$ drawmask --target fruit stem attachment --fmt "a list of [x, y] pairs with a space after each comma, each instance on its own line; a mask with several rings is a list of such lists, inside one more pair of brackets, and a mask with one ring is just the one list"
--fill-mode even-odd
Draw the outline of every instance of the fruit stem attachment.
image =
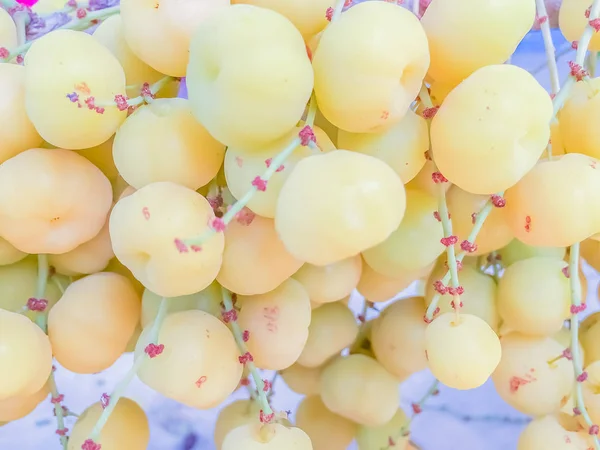
[[[249, 370], [256, 387], [257, 396], [257, 400], [265, 416], [269, 416], [273, 417], [274, 413], [269, 403], [267, 392], [265, 392], [265, 384], [254, 362], [250, 359], [245, 359], [245, 365]], [[232, 315], [232, 319], [228, 321], [241, 355], [248, 355], [249, 352], [244, 340], [243, 332], [236, 318], [236, 315]], [[225, 314], [235, 311], [231, 292], [222, 287], [222, 297]], [[273, 165], [270, 167], [277, 167], [277, 165]]]
[[552, 38], [547, 10], [544, 0], [536, 0], [537, 18], [543, 38], [547, 61], [547, 65], [550, 73], [551, 91], [553, 94], [557, 94], [560, 89], [560, 83], [556, 60], [556, 50]]
[[[45, 300], [47, 284], [49, 276], [49, 269], [48, 256], [44, 254], [40, 254], [37, 256], [38, 264], [38, 273], [36, 291], [36, 300]], [[40, 311], [36, 314], [35, 323], [47, 334], [47, 317], [48, 311], [46, 310]]]
[[[97, 444], [102, 444], [98, 442], [102, 430], [117, 404], [120, 398], [124, 395], [127, 388], [137, 373], [145, 359], [149, 357], [145, 352], [139, 352], [140, 341], [137, 342], [136, 349], [138, 351], [133, 364], [130, 369], [116, 386], [110, 395], [108, 403], [93, 428], [89, 436], [92, 441]], [[161, 326], [167, 314], [168, 299], [162, 297], [157, 314], [151, 327], [144, 346], [153, 343], [157, 343]]]
[[62, 446], [63, 450], [67, 450], [68, 442], [68, 438], [66, 434], [68, 430], [65, 426], [66, 411], [62, 404], [62, 396], [59, 394], [54, 375], [54, 366], [49, 378], [48, 383], [51, 397], [57, 422], [57, 433], [60, 437], [60, 442]]
[[331, 19], [331, 23], [337, 20], [338, 20], [342, 13], [346, 2], [345, 0], [338, 0]]
[[579, 254], [580, 244], [576, 243], [570, 247], [569, 264], [569, 275], [571, 295], [571, 318], [570, 322], [572, 363], [576, 380], [574, 388], [574, 394], [576, 407], [588, 426], [594, 443], [595, 450], [600, 450], [600, 444], [597, 434], [591, 432], [594, 425], [585, 406], [582, 391], [582, 382], [578, 381], [584, 378], [584, 373], [578, 338], [579, 334], [579, 322], [578, 313], [581, 309], [581, 285], [579, 275]]
[[423, 396], [418, 402], [412, 404], [412, 408], [414, 412], [413, 417], [409, 418], [407, 423], [402, 426], [399, 438], [407, 436], [410, 434], [410, 427], [415, 416], [420, 413], [423, 407], [429, 398], [439, 393], [439, 386], [440, 382], [436, 379], [429, 388]]

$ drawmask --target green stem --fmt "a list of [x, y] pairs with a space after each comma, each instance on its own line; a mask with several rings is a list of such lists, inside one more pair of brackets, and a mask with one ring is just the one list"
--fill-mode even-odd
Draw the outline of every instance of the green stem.
[[556, 95], [560, 89], [560, 84], [558, 71], [556, 61], [555, 47], [552, 38], [547, 11], [544, 0], [536, 0], [537, 14], [539, 18], [546, 18], [540, 26], [540, 27], [544, 43], [551, 84], [551, 92]]
[[345, 1], [346, 0], [338, 0], [331, 19], [331, 23], [339, 19], [339, 18], [342, 13], [344, 7]]
[[[436, 379], [429, 388], [420, 400], [416, 404], [420, 409], [424, 406], [428, 399], [437, 393], [439, 386], [440, 382]], [[409, 422], [402, 427], [399, 438], [403, 437], [408, 435], [410, 431], [410, 427], [414, 418], [414, 416], [407, 421]]]
[[[120, 398], [122, 398], [126, 390], [138, 371], [147, 356], [145, 353], [139, 353], [134, 360], [134, 364], [117, 385], [110, 395], [110, 399], [107, 406], [104, 410], [90, 433], [90, 439], [96, 443], [101, 444], [99, 440], [101, 432], [117, 404]], [[159, 305], [157, 315], [152, 325], [149, 333], [147, 337], [147, 344], [153, 343], [157, 342], [161, 326], [167, 314], [167, 306], [168, 300], [163, 297]]]
[[[49, 274], [49, 269], [48, 256], [44, 254], [37, 255], [38, 263], [38, 273], [36, 290], [35, 299], [45, 299], [47, 285]], [[48, 310], [36, 313], [35, 321], [38, 326], [47, 334], [47, 320]]]
[[[54, 410], [57, 421], [57, 430], [61, 430], [65, 429], [65, 416], [62, 404], [62, 402], [57, 402], [53, 404]], [[48, 382], [50, 390], [51, 396], [53, 399], [57, 399], [60, 395], [58, 391], [54, 375], [54, 371], [52, 371], [49, 378]], [[63, 450], [67, 450], [68, 438], [65, 434], [65, 436], [60, 436], [60, 442], [63, 448]]]
[[[160, 91], [167, 83], [175, 79], [175, 77], [165, 76], [148, 87], [153, 96]], [[127, 100], [127, 104], [130, 106], [138, 106], [152, 101], [151, 97], [141, 95]], [[107, 107], [116, 107], [117, 105], [113, 99], [109, 101], [101, 102], [95, 102], [96, 106]]]

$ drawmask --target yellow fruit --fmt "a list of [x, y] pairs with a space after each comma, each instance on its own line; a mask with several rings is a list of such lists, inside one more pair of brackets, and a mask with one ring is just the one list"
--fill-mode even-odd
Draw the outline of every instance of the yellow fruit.
[[563, 413], [538, 417], [528, 424], [520, 434], [517, 446], [517, 450], [588, 450], [590, 447], [585, 435], [581, 433], [576, 424], [577, 420]]
[[[559, 27], [564, 37], [569, 41], [578, 41], [581, 37], [589, 21], [585, 13], [587, 9], [592, 5], [585, 0], [562, 0], [558, 18], [559, 22]], [[595, 52], [600, 50], [600, 37], [595, 32], [591, 37], [589, 44], [589, 50]]]
[[260, 423], [259, 418], [260, 405], [255, 400], [238, 400], [224, 407], [218, 414], [213, 434], [214, 443], [218, 450], [221, 450], [224, 439], [229, 432], [241, 426], [251, 424]]
[[307, 368], [296, 363], [291, 366], [281, 371], [280, 374], [287, 385], [291, 390], [301, 395], [311, 396], [320, 394], [320, 377], [323, 367]]
[[359, 450], [377, 450], [390, 446], [391, 441], [395, 443], [392, 445], [404, 450], [410, 450], [408, 436], [401, 436], [401, 430], [409, 424], [408, 418], [402, 409], [398, 410], [392, 419], [384, 425], [377, 427], [359, 426], [356, 438]]
[[[504, 247], [498, 250], [497, 254], [500, 256], [500, 261], [505, 268], [517, 262], [528, 258], [542, 256], [555, 257], [559, 259], [564, 259], [566, 252], [566, 247], [553, 247], [531, 246], [523, 243], [517, 239], [513, 239]], [[582, 254], [584, 246], [582, 243]]]
[[47, 398], [50, 393], [48, 384], [45, 384], [40, 390], [32, 394], [28, 395], [11, 397], [0, 401], [0, 421], [8, 422], [18, 420], [28, 415], [43, 401]]
[[311, 441], [307, 434], [299, 428], [286, 426], [278, 423], [272, 423], [264, 425], [260, 424], [249, 424], [233, 429], [226, 435], [221, 450], [313, 450]]

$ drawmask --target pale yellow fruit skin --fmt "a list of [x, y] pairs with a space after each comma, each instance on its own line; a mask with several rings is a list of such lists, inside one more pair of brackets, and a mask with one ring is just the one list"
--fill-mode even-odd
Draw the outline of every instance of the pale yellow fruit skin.
[[565, 145], [563, 141], [563, 132], [559, 122], [553, 122], [550, 127], [551, 135], [550, 142], [551, 144], [552, 156], [563, 155], [566, 153]]
[[[566, 247], [542, 247], [530, 246], [523, 243], [517, 239], [513, 239], [504, 247], [498, 250], [497, 253], [501, 258], [501, 262], [505, 268], [519, 261], [531, 257], [542, 256], [555, 257], [562, 260], [566, 254]], [[582, 243], [582, 254], [584, 245]]]
[[50, 393], [48, 384], [46, 384], [38, 391], [30, 395], [11, 397], [0, 401], [0, 421], [7, 422], [18, 420], [28, 415], [43, 401], [47, 398]]
[[[127, 88], [127, 96], [130, 98], [136, 98], [140, 93], [143, 83], [153, 84], [165, 76], [148, 65], [137, 57], [125, 40], [123, 22], [121, 15], [117, 14], [109, 17], [102, 21], [98, 27], [93, 32], [92, 36], [108, 49], [119, 61], [123, 68], [125, 74], [127, 85], [133, 87]], [[157, 94], [157, 98], [164, 97], [176, 97], [179, 89], [179, 81], [173, 80], [167, 83]]]
[[[570, 430], [564, 428], [561, 423], [561, 417], [558, 415], [547, 415], [536, 418], [525, 427], [525, 429], [521, 432], [517, 446], [517, 450], [588, 450], [591, 448], [585, 437], [580, 433]], [[572, 419], [563, 414], [559, 415], [564, 416], [567, 420]]]
[[273, 423], [265, 425], [260, 424], [249, 424], [241, 426], [230, 431], [225, 437], [221, 450], [313, 450], [310, 438], [306, 433], [299, 428], [286, 426], [278, 423]]
[[359, 426], [356, 436], [356, 440], [359, 450], [377, 450], [388, 447], [390, 437], [392, 437], [397, 447], [404, 450], [410, 450], [408, 436], [403, 437], [399, 437], [400, 431], [409, 424], [408, 418], [402, 409], [398, 410], [392, 419], [384, 425], [377, 427]]
[[[239, 352], [232, 333], [222, 321], [203, 311], [192, 310], [177, 312], [167, 315], [161, 327], [157, 342], [164, 345], [164, 349], [160, 356], [155, 358], [145, 358], [138, 373], [140, 380], [151, 388], [172, 399], [197, 409], [208, 409], [218, 406], [236, 389], [242, 375], [243, 365], [238, 362]], [[145, 328], [141, 335], [135, 350], [136, 356], [143, 356], [151, 329], [151, 325]], [[202, 377], [206, 377], [199, 388], [196, 384]]]
[[597, 123], [600, 119], [600, 78], [593, 78], [583, 84], [577, 82], [571, 91], [563, 107], [560, 111], [558, 117], [562, 142], [566, 153], [581, 153], [596, 158], [600, 158], [600, 132], [593, 124]]
[[[119, 175], [118, 169], [115, 166], [112, 154], [112, 150], [114, 139], [114, 135], [106, 141], [96, 146], [81, 150], [78, 150], [77, 153], [86, 158], [102, 171], [111, 182], [116, 179]], [[44, 146], [43, 148], [56, 148], [45, 143], [48, 147]]]
[[133, 275], [130, 270], [126, 267], [115, 257], [110, 261], [108, 265], [103, 271], [117, 273], [122, 275], [129, 279], [137, 293], [141, 296], [145, 288]]
[[109, 272], [99, 272], [76, 281], [69, 286], [59, 301], [51, 310], [48, 317], [48, 335], [53, 348], [54, 355], [59, 363], [67, 369], [76, 373], [90, 374], [99, 372], [108, 368], [119, 358], [125, 349], [139, 321], [141, 305], [139, 296], [127, 278], [121, 275]]
[[370, 339], [373, 351], [377, 359], [383, 366], [388, 371], [399, 378], [426, 369], [428, 364], [425, 354], [425, 334], [427, 326], [423, 319], [426, 311], [422, 297], [413, 297], [396, 301], [389, 306], [374, 320]]
[[243, 148], [259, 148], [268, 143], [283, 136], [294, 127], [302, 115], [312, 92], [314, 77], [311, 65], [302, 36], [289, 20], [274, 11], [249, 5], [234, 5], [219, 12], [198, 27], [191, 42], [190, 55], [186, 78], [188, 93], [194, 115], [216, 139], [228, 146]]
[[280, 371], [280, 375], [291, 390], [301, 395], [311, 396], [320, 394], [320, 376], [323, 367], [307, 368], [296, 363], [286, 369]]
[[[459, 241], [456, 246], [456, 251], [458, 254], [461, 250], [460, 244], [463, 240], [467, 240], [470, 233], [473, 227], [473, 222], [472, 215], [478, 213], [489, 199], [489, 196], [479, 195], [472, 194], [461, 189], [457, 186], [453, 184], [447, 192], [446, 197], [449, 212], [451, 216], [453, 234], [459, 237]], [[507, 214], [505, 208], [494, 207], [487, 217], [475, 240], [477, 248], [474, 252], [469, 253], [470, 256], [477, 256], [486, 254], [499, 249], [508, 244], [513, 238], [513, 233], [507, 222]]]
[[485, 321], [478, 317], [470, 314], [461, 314], [458, 324], [454, 313], [445, 313], [435, 318], [428, 326], [425, 332], [425, 349], [429, 367], [434, 376], [444, 384], [449, 387], [461, 390], [474, 389], [484, 384], [500, 362], [501, 354], [500, 342], [495, 333]]
[[[323, 130], [331, 140], [335, 147], [337, 147], [338, 143], [339, 129], [326, 119], [317, 107], [317, 112], [315, 118], [315, 126]], [[318, 43], [318, 39], [315, 44], [316, 46]], [[320, 33], [317, 37], [321, 36]], [[310, 42], [308, 45], [311, 46]], [[312, 51], [314, 52], [314, 48]]]
[[16, 48], [18, 42], [16, 25], [9, 13], [3, 8], [0, 12], [0, 47], [4, 47], [9, 50]]
[[283, 370], [296, 362], [302, 351], [308, 339], [311, 316], [310, 300], [306, 291], [300, 283], [290, 277], [275, 289], [267, 293], [258, 295], [237, 297], [241, 309], [238, 315], [238, 319], [241, 329], [249, 331], [251, 338], [246, 344], [254, 358], [254, 362], [257, 367], [267, 370]]
[[129, 185], [139, 189], [153, 182], [170, 181], [195, 190], [209, 183], [217, 174], [223, 162], [225, 151], [225, 146], [213, 138], [193, 117], [189, 101], [181, 98], [155, 99], [151, 104], [139, 108], [127, 118], [117, 132], [113, 143], [112, 152], [115, 164], [120, 174]]
[[[406, 189], [412, 189], [427, 192], [431, 195], [437, 198], [440, 191], [440, 185], [434, 182], [432, 176], [433, 173], [438, 171], [432, 160], [426, 160], [424, 166], [412, 180], [406, 184]], [[452, 185], [449, 183], [444, 183], [442, 187], [446, 193]]]
[[[598, 423], [600, 420], [600, 361], [596, 361], [584, 368], [589, 377], [583, 382], [582, 386], [583, 400], [592, 423]], [[582, 419], [584, 418], [579, 418], [583, 426], [587, 427], [587, 424]]]
[[[581, 37], [589, 21], [584, 12], [592, 5], [585, 0], [562, 0], [558, 18], [559, 22], [559, 27], [564, 37], [569, 41], [578, 41]], [[600, 51], [600, 35], [593, 33], [589, 42], [589, 50], [595, 52]]]
[[525, 414], [537, 416], [558, 412], [570, 396], [573, 388], [574, 376], [572, 364], [569, 360], [562, 358], [550, 365], [549, 361], [561, 355], [564, 349], [563, 345], [549, 337], [534, 337], [512, 332], [501, 337], [502, 351], [502, 358], [492, 377], [496, 390], [501, 398], [514, 408]]
[[103, 227], [112, 203], [112, 190], [109, 181], [99, 169], [77, 153], [61, 149], [31, 149], [21, 153], [0, 165], [0, 235], [21, 251], [32, 254], [36, 253], [57, 254], [68, 252], [96, 236]]
[[444, 252], [445, 248], [440, 241], [444, 236], [442, 223], [434, 217], [434, 213], [438, 208], [438, 200], [426, 192], [406, 189], [406, 209], [402, 221], [396, 230], [383, 242], [362, 252], [363, 257], [368, 265], [381, 274], [392, 277], [405, 270], [417, 270], [425, 268], [431, 264]]
[[218, 414], [213, 434], [214, 442], [217, 450], [221, 450], [224, 439], [229, 432], [234, 429], [247, 424], [253, 424], [260, 423], [259, 417], [260, 405], [255, 400], [238, 400], [224, 407]]
[[[520, 182], [506, 192], [505, 196], [508, 221], [516, 238], [528, 245], [550, 247], [566, 247], [583, 240], [600, 231], [600, 199], [597, 194], [600, 190], [600, 161], [585, 155], [572, 153], [539, 162]], [[546, 202], [542, 199], [553, 199]]]
[[373, 426], [381, 426], [391, 420], [399, 407], [399, 381], [391, 374], [384, 369], [382, 365], [372, 358], [361, 354], [355, 354], [337, 358], [323, 369], [321, 380], [321, 397], [323, 402], [329, 410], [360, 425]]
[[[123, 396], [118, 402], [101, 432], [97, 442], [102, 445], [102, 449], [113, 450], [146, 450], [150, 440], [150, 431], [148, 419], [143, 409], [134, 401]], [[78, 418], [70, 433], [67, 450], [80, 450], [83, 442], [89, 439], [91, 432], [104, 410], [99, 402], [87, 408]]]
[[109, 225], [111, 238], [115, 255], [146, 288], [164, 297], [175, 297], [192, 294], [205, 288], [214, 281], [221, 267], [224, 244], [224, 237], [222, 233], [213, 234], [202, 245], [202, 250], [198, 252], [191, 251], [180, 253], [174, 243], [174, 239], [183, 239], [204, 235], [208, 228], [209, 221], [215, 217], [211, 206], [203, 196], [183, 186], [168, 182], [158, 182], [150, 184], [117, 202], [111, 213]]
[[308, 338], [303, 350], [296, 362], [301, 365], [308, 368], [316, 368], [320, 366], [354, 342], [359, 332], [359, 327], [352, 311], [347, 306], [340, 302], [336, 302], [321, 306], [312, 312]]
[[562, 269], [569, 266], [561, 259], [550, 257], [535, 257], [519, 261], [506, 268], [498, 284], [497, 298], [498, 304], [498, 310], [505, 326], [514, 331], [529, 335], [549, 336], [561, 330], [564, 321], [570, 317], [571, 296], [569, 279], [562, 273]]
[[[90, 96], [94, 96], [96, 103], [112, 101], [117, 94], [124, 94], [126, 84], [124, 71], [117, 59], [103, 46], [91, 36], [83, 32], [70, 30], [56, 30], [34, 41], [24, 58], [25, 74], [25, 103], [28, 116], [42, 138], [55, 146], [67, 149], [84, 149], [98, 145], [109, 139], [125, 119], [128, 111], [119, 111], [117, 107], [106, 106], [104, 113], [100, 114], [87, 108], [84, 100]], [[65, 95], [78, 92], [82, 108], [70, 101]], [[84, 82], [89, 89], [89, 93], [82, 85]]]
[[327, 265], [353, 256], [384, 241], [401, 224], [406, 208], [406, 195], [403, 183], [393, 170], [382, 161], [370, 156], [343, 150], [336, 150], [325, 154], [309, 156], [298, 163], [282, 188], [277, 203], [275, 219], [276, 230], [290, 253], [299, 259], [314, 265]]
[[[25, 107], [25, 83], [24, 79], [25, 71], [24, 67], [16, 64], [0, 63], [0, 120], [3, 124], [0, 130], [0, 163], [28, 149], [38, 147], [43, 140], [28, 117]], [[0, 13], [0, 47], [4, 46], [1, 40], [4, 26], [4, 17], [6, 13], [3, 9]], [[14, 24], [9, 16], [10, 22]]]
[[524, 37], [529, 32], [536, 17], [535, 1], [507, 0], [500, 3], [490, 0], [434, 0], [428, 7], [421, 21], [423, 27], [427, 35], [431, 57], [431, 63], [428, 74], [433, 80], [449, 83], [459, 83], [481, 67], [496, 64], [501, 64], [508, 60]]
[[0, 237], [0, 266], [10, 265], [20, 261], [26, 257], [27, 257], [27, 253], [22, 252], [16, 248], [4, 239]]
[[503, 64], [487, 66], [477, 70], [449, 93], [431, 123], [431, 142], [433, 157], [440, 171], [450, 182], [471, 193], [487, 195], [504, 191], [518, 182], [536, 163], [546, 147], [550, 136], [550, 120], [553, 114], [552, 102], [548, 94], [533, 76], [517, 66]]
[[[225, 155], [224, 166], [224, 172], [228, 188], [236, 199], [242, 198], [249, 190], [255, 177], [263, 174], [267, 168], [266, 160], [274, 158], [296, 137], [303, 127], [295, 127], [291, 132], [287, 133], [284, 137], [266, 145], [257, 152], [245, 150], [241, 148], [228, 147]], [[257, 191], [246, 206], [255, 213], [263, 217], [274, 218], [277, 201], [281, 188], [299, 161], [315, 153], [308, 147], [299, 144], [281, 167], [269, 180], [265, 191]], [[316, 139], [316, 144], [321, 152], [328, 152], [336, 148], [324, 131], [317, 127], [313, 127]]]
[[355, 256], [326, 266], [316, 266], [309, 264], [304, 264], [297, 272], [293, 274], [293, 278], [300, 282], [306, 289], [312, 302], [319, 304], [337, 302], [342, 300], [349, 296], [356, 287], [361, 277], [363, 263], [360, 255]]
[[[192, 294], [168, 299], [166, 309], [168, 314], [181, 311], [194, 310], [199, 310], [204, 311], [216, 317], [220, 317], [222, 310], [221, 305], [222, 299], [221, 286], [215, 281], [202, 291]], [[145, 289], [142, 296], [141, 326], [144, 328], [155, 319], [159, 309], [162, 298], [149, 290]]]
[[52, 349], [48, 338], [41, 329], [28, 318], [20, 314], [0, 309], [0, 366], [11, 369], [0, 372], [0, 401], [11, 397], [32, 395], [41, 389], [45, 384], [52, 370]]
[[319, 108], [328, 121], [342, 130], [354, 133], [364, 133], [377, 132], [394, 125], [402, 120], [419, 91], [429, 64], [429, 54], [426, 35], [418, 20], [411, 12], [394, 4], [376, 1], [357, 4], [347, 11], [337, 21], [326, 28], [313, 55], [313, 65], [315, 73], [315, 93]]
[[346, 450], [354, 439], [357, 429], [357, 425], [349, 420], [338, 415], [328, 410], [318, 395], [305, 397], [298, 406], [296, 413], [296, 425], [306, 433], [310, 438], [314, 450]]
[[580, 248], [581, 256], [585, 259], [587, 263], [591, 265], [596, 271], [600, 270], [600, 241], [590, 238], [580, 243]]
[[306, 1], [286, 0], [232, 0], [231, 4], [249, 4], [273, 10], [285, 16], [293, 23], [303, 36], [306, 39], [321, 32], [329, 23], [324, 12], [330, 7], [335, 6], [334, 0], [310, 0]]
[[597, 344], [600, 337], [600, 322], [595, 322], [586, 330], [582, 328], [580, 336], [580, 342], [583, 347], [585, 356], [584, 361], [585, 366], [589, 365], [597, 361], [600, 361], [600, 350]]
[[395, 125], [378, 133], [367, 133], [357, 134], [339, 130], [337, 143], [342, 148], [373, 156], [382, 160], [391, 166], [405, 184], [412, 180], [424, 166], [426, 161], [425, 153], [429, 148], [429, 134], [426, 120], [409, 109], [402, 120]]
[[273, 219], [255, 216], [251, 223], [247, 225], [234, 221], [230, 223], [225, 231], [225, 246], [222, 265], [217, 276], [217, 280], [224, 288], [241, 295], [250, 295], [263, 294], [273, 290], [300, 269], [303, 262], [293, 257], [287, 250], [277, 235]]
[[160, 0], [157, 4], [156, 0], [125, 0], [121, 6], [121, 14], [125, 39], [131, 50], [141, 60], [160, 73], [176, 77], [185, 77], [189, 55], [188, 51], [194, 31], [204, 22], [210, 19], [213, 14], [229, 7], [229, 0], [205, 0], [201, 1], [179, 0]]

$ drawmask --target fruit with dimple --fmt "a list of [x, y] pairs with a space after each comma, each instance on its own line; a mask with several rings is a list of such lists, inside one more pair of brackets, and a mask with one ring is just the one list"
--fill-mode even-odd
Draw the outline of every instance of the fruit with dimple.
[[327, 265], [353, 256], [384, 241], [400, 224], [406, 209], [406, 194], [401, 180], [389, 166], [374, 157], [343, 150], [337, 150], [323, 154], [310, 156], [300, 161], [290, 175], [281, 190], [276, 207], [275, 224], [276, 230], [290, 253], [299, 259], [314, 265]]
[[477, 70], [450, 92], [432, 120], [430, 131], [432, 154], [440, 172], [452, 183], [469, 193], [487, 195], [501, 192], [513, 186], [532, 169], [547, 146], [550, 135], [550, 119], [553, 114], [552, 102], [546, 91], [532, 75], [517, 66], [503, 64], [487, 66]]
[[321, 113], [335, 126], [352, 133], [368, 133], [381, 131], [400, 122], [406, 115], [410, 105], [418, 93], [429, 65], [429, 52], [427, 46], [427, 38], [418, 20], [410, 11], [385, 2], [363, 2], [352, 7], [322, 33], [318, 46], [313, 56], [313, 64], [315, 75], [315, 93]]
[[243, 148], [258, 148], [284, 136], [297, 124], [311, 95], [314, 79], [313, 71], [302, 36], [289, 20], [280, 14], [270, 10], [249, 5], [234, 5], [223, 9], [197, 27], [189, 49], [189, 62], [186, 75], [188, 94], [194, 116], [216, 139], [228, 146]]
[[249, 424], [233, 429], [225, 436], [221, 450], [313, 450], [310, 439], [306, 433], [299, 428], [286, 426], [278, 423], [271, 423], [267, 424]]
[[101, 171], [86, 159], [75, 152], [61, 149], [31, 149], [21, 153], [0, 165], [0, 235], [19, 250], [28, 253], [60, 254], [70, 251], [96, 236], [102, 229], [112, 203], [112, 191], [110, 183]]
[[193, 294], [205, 288], [214, 281], [221, 267], [224, 244], [224, 237], [222, 233], [214, 233], [202, 243], [200, 251], [197, 246], [181, 253], [174, 240], [203, 236], [209, 231], [210, 222], [216, 218], [209, 202], [202, 196], [189, 188], [170, 182], [158, 182], [147, 185], [117, 202], [111, 213], [109, 227], [114, 252], [116, 256], [146, 288], [164, 297], [174, 297]]
[[229, 432], [234, 429], [247, 424], [252, 424], [259, 423], [259, 417], [260, 405], [255, 401], [251, 399], [238, 400], [226, 406], [219, 412], [213, 433], [213, 439], [217, 450], [221, 450], [224, 439]]

